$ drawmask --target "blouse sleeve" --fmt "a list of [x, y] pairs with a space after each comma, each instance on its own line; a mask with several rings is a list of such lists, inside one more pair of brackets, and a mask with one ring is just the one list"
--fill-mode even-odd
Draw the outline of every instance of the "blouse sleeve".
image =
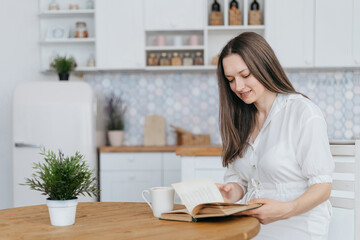
[[327, 134], [327, 128], [326, 123], [323, 117], [319, 116], [315, 116], [308, 119], [303, 126], [300, 126], [300, 136], [299, 141], [297, 147], [297, 158], [299, 163], [301, 167], [303, 176], [307, 178], [309, 186], [320, 183], [332, 183], [332, 173], [334, 169], [334, 162], [330, 150], [329, 142]]
[[239, 173], [236, 171], [235, 166], [235, 160], [232, 164], [231, 162], [227, 168], [224, 178], [225, 183], [235, 182], [235, 183], [239, 184], [239, 185], [242, 189], [244, 193], [244, 196], [247, 191], [247, 185], [248, 185], [246, 180], [240, 177]]

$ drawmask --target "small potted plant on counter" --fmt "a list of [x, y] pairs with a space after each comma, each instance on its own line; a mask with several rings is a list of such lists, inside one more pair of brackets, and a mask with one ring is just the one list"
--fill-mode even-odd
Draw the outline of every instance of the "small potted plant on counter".
[[54, 70], [58, 73], [59, 79], [60, 80], [68, 80], [69, 78], [70, 72], [74, 70], [76, 67], [76, 62], [74, 58], [75, 57], [69, 56], [70, 57], [57, 55], [53, 60], [50, 65], [50, 68]]
[[121, 146], [123, 141], [124, 123], [124, 115], [126, 110], [126, 106], [121, 97], [119, 96], [115, 96], [115, 94], [111, 94], [109, 98], [107, 100], [106, 110], [107, 116], [107, 121], [108, 139], [111, 146]]
[[79, 195], [98, 196], [99, 191], [96, 182], [97, 182], [96, 177], [93, 176], [95, 170], [91, 170], [84, 160], [84, 156], [77, 151], [74, 156], [66, 157], [64, 155], [60, 150], [57, 156], [53, 151], [42, 148], [40, 154], [44, 156], [45, 163], [35, 163], [33, 168], [37, 171], [33, 174], [33, 178], [26, 178], [26, 183], [21, 185], [28, 185], [33, 190], [39, 191], [48, 196], [47, 201], [51, 223], [53, 226], [65, 226], [75, 224], [76, 209]]

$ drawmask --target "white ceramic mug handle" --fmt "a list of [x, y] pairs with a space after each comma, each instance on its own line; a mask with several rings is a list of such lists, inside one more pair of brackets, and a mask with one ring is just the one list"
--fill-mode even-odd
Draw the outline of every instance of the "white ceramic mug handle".
[[146, 202], [151, 208], [152, 210], [152, 206], [148, 200], [146, 199], [145, 194], [146, 192], [149, 196], [150, 194], [149, 190], [143, 190], [142, 195], [143, 198]]

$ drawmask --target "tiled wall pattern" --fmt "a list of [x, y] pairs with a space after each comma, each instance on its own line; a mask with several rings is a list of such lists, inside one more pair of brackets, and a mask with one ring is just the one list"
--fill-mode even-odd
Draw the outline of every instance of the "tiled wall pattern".
[[[154, 114], [160, 114], [166, 118], [167, 130], [167, 145], [176, 144], [176, 135], [168, 125], [172, 124], [183, 128], [195, 133], [210, 133], [212, 145], [221, 143], [218, 127], [218, 92], [215, 71], [198, 73], [170, 72], [119, 73], [103, 74], [89, 74], [85, 76], [85, 80], [94, 87], [99, 99], [100, 109], [103, 104], [105, 96], [109, 96], [110, 93], [121, 94], [127, 105], [124, 145], [143, 145], [144, 116]], [[287, 73], [296, 90], [305, 94], [321, 108], [328, 124], [328, 134], [330, 139], [349, 139], [360, 138], [360, 71], [345, 70], [339, 71], [302, 70], [304, 71], [288, 71]], [[98, 128], [103, 127], [102, 119], [98, 121]]]

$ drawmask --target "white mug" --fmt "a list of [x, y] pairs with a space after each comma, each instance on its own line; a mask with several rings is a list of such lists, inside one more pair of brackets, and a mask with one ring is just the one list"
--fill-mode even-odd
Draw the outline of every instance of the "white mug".
[[[174, 189], [170, 187], [154, 187], [149, 190], [145, 190], [141, 193], [143, 198], [152, 209], [153, 211], [153, 215], [156, 217], [161, 217], [161, 213], [166, 212], [173, 210], [174, 202]], [[146, 199], [145, 194], [149, 194], [151, 199], [151, 203]]]

